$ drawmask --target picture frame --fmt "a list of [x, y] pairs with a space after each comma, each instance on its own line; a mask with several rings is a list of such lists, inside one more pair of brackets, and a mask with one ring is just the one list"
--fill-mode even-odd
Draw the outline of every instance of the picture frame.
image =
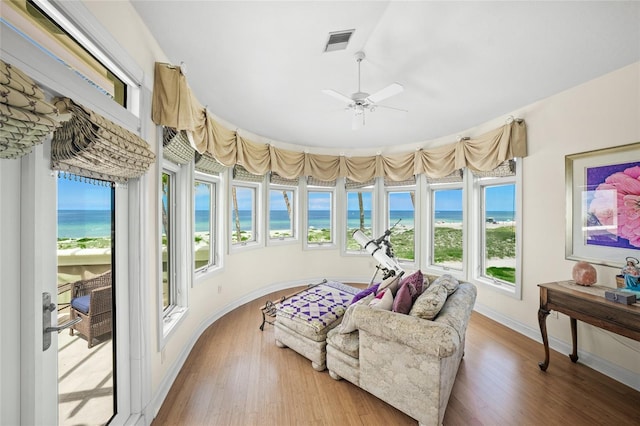
[[626, 257], [631, 256], [636, 258], [640, 256], [640, 172], [640, 142], [575, 154], [565, 156], [566, 206], [566, 233], [565, 256], [567, 260], [574, 260], [614, 267], [624, 267]]

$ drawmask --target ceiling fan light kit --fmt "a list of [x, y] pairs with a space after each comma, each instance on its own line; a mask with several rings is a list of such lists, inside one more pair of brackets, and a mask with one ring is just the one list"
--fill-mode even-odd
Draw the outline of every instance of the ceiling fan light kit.
[[373, 112], [377, 106], [403, 111], [407, 111], [398, 108], [388, 107], [381, 105], [377, 105], [377, 103], [402, 92], [405, 88], [400, 84], [395, 82], [391, 84], [371, 95], [361, 90], [361, 63], [366, 57], [364, 51], [357, 51], [354, 56], [358, 65], [358, 91], [354, 93], [349, 97], [341, 93], [331, 89], [324, 89], [323, 93], [333, 97], [347, 104], [346, 109], [354, 111], [352, 126], [354, 130], [363, 127], [365, 123], [365, 110]]

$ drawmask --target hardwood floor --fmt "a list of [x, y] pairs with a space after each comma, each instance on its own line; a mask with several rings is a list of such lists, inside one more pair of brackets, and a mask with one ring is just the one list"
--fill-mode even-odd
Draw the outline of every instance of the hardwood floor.
[[[293, 291], [285, 290], [253, 301], [224, 316], [205, 331], [192, 350], [152, 425], [417, 425], [416, 421], [345, 380], [335, 382], [326, 372], [316, 372], [311, 367], [311, 362], [289, 349], [281, 349], [275, 346], [272, 326], [266, 324], [263, 333], [258, 328], [261, 321], [259, 308], [267, 300], [274, 300]], [[444, 419], [446, 425], [640, 425], [640, 393], [581, 364], [573, 364], [566, 355], [552, 351], [548, 372], [542, 372], [536, 364], [545, 357], [542, 345], [474, 312], [467, 333], [465, 356], [460, 366]]]

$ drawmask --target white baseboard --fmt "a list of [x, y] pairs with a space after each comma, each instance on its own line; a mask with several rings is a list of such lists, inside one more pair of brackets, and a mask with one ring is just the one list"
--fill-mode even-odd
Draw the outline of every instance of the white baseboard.
[[[579, 362], [640, 392], [640, 375], [610, 362], [591, 353], [578, 349]], [[522, 323], [516, 321], [484, 305], [476, 303], [474, 310], [501, 324], [542, 344], [542, 337], [539, 328], [532, 328]], [[572, 352], [572, 345], [549, 335], [549, 347], [561, 353], [568, 354]], [[540, 360], [544, 360], [544, 352], [541, 346]]]
[[[356, 277], [323, 277], [319, 278], [292, 281], [275, 283], [252, 292], [220, 309], [204, 320], [194, 332], [189, 340], [176, 360], [166, 373], [160, 385], [151, 400], [151, 405], [153, 408], [153, 418], [155, 418], [171, 387], [177, 377], [194, 345], [205, 330], [216, 321], [223, 316], [237, 308], [247, 303], [271, 293], [278, 291], [320, 282], [324, 279], [342, 282], [357, 282], [368, 283], [370, 278]], [[258, 331], [259, 322], [259, 318], [256, 316], [256, 331]]]

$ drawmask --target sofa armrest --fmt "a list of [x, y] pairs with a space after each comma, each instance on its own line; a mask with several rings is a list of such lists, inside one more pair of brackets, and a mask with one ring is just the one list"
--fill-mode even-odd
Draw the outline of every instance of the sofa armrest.
[[459, 336], [455, 329], [448, 325], [427, 320], [408, 315], [376, 309], [363, 305], [354, 307], [352, 317], [358, 329], [384, 340], [394, 341], [411, 347], [422, 353], [443, 358], [451, 356], [455, 353], [461, 343]]

